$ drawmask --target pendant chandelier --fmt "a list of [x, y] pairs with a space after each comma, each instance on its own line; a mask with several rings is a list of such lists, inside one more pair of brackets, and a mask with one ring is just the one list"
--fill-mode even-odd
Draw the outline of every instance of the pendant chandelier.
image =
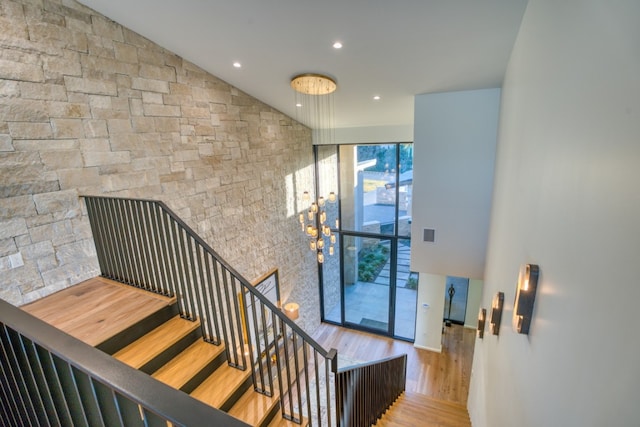
[[[331, 228], [327, 223], [326, 203], [335, 203], [337, 199], [336, 193], [330, 192], [326, 200], [321, 196], [315, 201], [311, 202], [306, 214], [302, 213], [299, 216], [299, 220], [302, 230], [309, 238], [309, 246], [310, 250], [317, 252], [317, 259], [318, 263], [324, 263], [324, 249], [328, 246], [328, 252], [331, 257], [334, 253], [334, 245], [336, 242], [336, 235], [332, 233]], [[306, 190], [303, 194], [303, 201], [310, 202], [310, 195]], [[339, 220], [336, 218], [336, 229], [339, 228]]]
[[334, 106], [333, 93], [337, 90], [337, 85], [335, 80], [325, 75], [312, 73], [305, 73], [293, 77], [291, 81], [291, 85], [295, 93], [296, 119], [312, 129], [312, 138], [314, 144], [331, 144], [334, 140]]

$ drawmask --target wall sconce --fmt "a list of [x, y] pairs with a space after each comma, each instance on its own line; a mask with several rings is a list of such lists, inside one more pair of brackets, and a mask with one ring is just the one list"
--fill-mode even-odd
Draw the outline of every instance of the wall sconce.
[[481, 340], [484, 336], [484, 332], [486, 319], [486, 309], [484, 308], [480, 308], [479, 312], [478, 321], [477, 332], [478, 330], [478, 336]]
[[490, 329], [493, 335], [499, 335], [499, 329], [500, 327], [503, 308], [504, 296], [504, 292], [498, 292], [493, 298], [491, 315], [490, 324]]
[[298, 304], [294, 302], [289, 302], [284, 305], [283, 310], [285, 314], [289, 319], [294, 320], [298, 319], [299, 317], [299, 304]]
[[524, 264], [520, 270], [514, 305], [513, 318], [513, 327], [516, 332], [523, 334], [528, 334], [532, 317], [539, 274], [539, 269], [538, 265], [532, 264]]

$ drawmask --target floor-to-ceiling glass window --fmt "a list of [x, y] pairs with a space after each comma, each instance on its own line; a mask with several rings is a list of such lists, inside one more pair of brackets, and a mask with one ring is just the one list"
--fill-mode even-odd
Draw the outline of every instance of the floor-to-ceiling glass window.
[[[411, 143], [391, 144], [365, 144], [316, 147], [318, 183], [318, 194], [322, 195], [334, 188], [338, 188], [338, 195], [336, 233], [338, 240], [333, 257], [326, 257], [322, 267], [322, 306], [324, 320], [360, 329], [364, 329], [409, 340], [414, 340], [418, 275], [409, 270], [413, 150]], [[327, 223], [334, 224], [332, 217]]]

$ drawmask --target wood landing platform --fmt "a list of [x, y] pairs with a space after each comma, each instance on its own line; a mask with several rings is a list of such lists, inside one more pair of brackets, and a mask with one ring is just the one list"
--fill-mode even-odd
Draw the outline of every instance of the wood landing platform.
[[23, 310], [92, 346], [96, 346], [159, 310], [172, 304], [175, 299], [159, 295], [101, 277], [96, 277], [20, 307]]

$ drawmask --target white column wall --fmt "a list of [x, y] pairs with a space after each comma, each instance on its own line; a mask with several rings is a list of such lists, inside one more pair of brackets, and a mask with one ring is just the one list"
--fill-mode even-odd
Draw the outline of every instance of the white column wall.
[[[415, 122], [413, 208], [411, 254], [411, 268], [415, 271], [480, 279], [484, 277], [485, 252], [488, 234], [500, 97], [500, 88], [420, 95], [415, 98]], [[435, 228], [435, 242], [423, 242], [423, 228]]]
[[[475, 427], [602, 426], [634, 426], [640, 424], [640, 363], [640, 341], [636, 323], [640, 288], [639, 279], [640, 241], [640, 27], [640, 1], [566, 0], [530, 0], [509, 64], [503, 88], [494, 194], [482, 306], [488, 307], [495, 292], [505, 291], [505, 310], [500, 334], [476, 341], [468, 409]], [[540, 264], [541, 276], [530, 335], [516, 335], [510, 326], [518, 269], [522, 263]]]

